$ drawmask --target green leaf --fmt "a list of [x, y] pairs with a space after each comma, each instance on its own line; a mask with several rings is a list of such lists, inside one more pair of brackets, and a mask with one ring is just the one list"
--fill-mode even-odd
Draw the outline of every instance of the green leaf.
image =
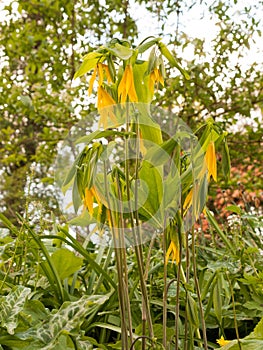
[[84, 210], [82, 214], [68, 221], [68, 224], [75, 226], [87, 227], [89, 225], [93, 223], [96, 223], [96, 220], [90, 216], [90, 215], [87, 210]]
[[82, 200], [79, 193], [78, 183], [79, 179], [78, 180], [77, 175], [74, 180], [72, 192], [72, 199], [75, 212], [76, 213], [77, 213], [79, 208], [82, 203]]
[[252, 333], [244, 339], [253, 338], [262, 339], [263, 341], [263, 318], [261, 318], [261, 319], [254, 329]]
[[14, 334], [16, 328], [18, 324], [18, 317], [19, 313], [23, 310], [27, 298], [31, 292], [30, 289], [22, 286], [18, 286], [6, 296], [0, 297], [0, 323], [2, 327], [6, 328], [9, 334]]
[[149, 41], [145, 41], [149, 38], [145, 39], [137, 48], [139, 53], [143, 53], [144, 52], [157, 43], [162, 39], [158, 38], [155, 38]]
[[176, 67], [181, 73], [184, 77], [185, 79], [189, 80], [190, 78], [189, 74], [184, 70], [172, 54], [166, 46], [161, 42], [158, 43], [162, 56], [163, 54], [167, 59], [172, 67]]
[[51, 255], [51, 259], [58, 273], [61, 280], [62, 280], [72, 275], [82, 267], [83, 262], [83, 258], [78, 257], [71, 251], [65, 248], [61, 248], [57, 250]]
[[208, 221], [216, 231], [221, 238], [222, 240], [231, 251], [231, 252], [235, 254], [235, 250], [231, 243], [225, 234], [219, 226], [217, 222], [212, 214], [209, 210], [210, 209], [206, 208], [206, 214]]
[[123, 60], [127, 60], [132, 56], [134, 52], [133, 49], [130, 48], [126, 46], [122, 45], [118, 43], [115, 43], [113, 47], [108, 45], [106, 48], [109, 52], [115, 56], [116, 56], [122, 59]]
[[242, 213], [242, 209], [238, 206], [234, 205], [229, 205], [231, 206], [227, 206], [226, 209], [227, 210], [228, 210], [239, 215], [243, 214]]
[[177, 145], [177, 142], [172, 138], [159, 145], [155, 145], [148, 150], [144, 158], [150, 163], [154, 166], [164, 165], [170, 158], [170, 156], [174, 150]]
[[189, 320], [193, 326], [198, 327], [199, 327], [199, 323], [200, 323], [198, 315], [197, 303], [196, 302], [191, 295], [188, 295], [188, 310], [187, 308], [188, 312]]
[[143, 215], [152, 217], [155, 222], [161, 225], [162, 221], [162, 213], [161, 207], [162, 209], [163, 189], [162, 172], [162, 168], [152, 167], [148, 162], [144, 161], [140, 170], [139, 175], [139, 179], [144, 181], [147, 186], [148, 194], [146, 201], [140, 209], [139, 212]]
[[217, 278], [217, 282], [214, 287], [213, 292], [213, 301], [214, 311], [218, 321], [221, 325], [222, 317], [222, 287], [220, 275], [220, 273], [219, 271]]
[[62, 185], [62, 192], [65, 194], [69, 187], [70, 187], [72, 179], [73, 179], [76, 174], [77, 168], [78, 163], [80, 162], [81, 158], [83, 158], [83, 152], [81, 152], [77, 157], [72, 166], [67, 174], [67, 175]]
[[148, 61], [140, 61], [133, 66], [134, 82], [135, 87], [137, 94], [139, 102], [148, 104], [152, 101], [153, 97], [153, 95], [149, 87], [149, 82], [150, 76], [146, 74], [148, 69]]
[[26, 314], [30, 316], [32, 324], [34, 324], [46, 318], [49, 313], [47, 308], [38, 300], [27, 300], [23, 309], [23, 314]]
[[[163, 339], [163, 325], [161, 324], [155, 324], [153, 325], [154, 335], [160, 343]], [[171, 338], [173, 338], [174, 334], [174, 328], [172, 328], [166, 327], [166, 333], [168, 342]]]
[[85, 56], [83, 61], [79, 68], [76, 72], [74, 76], [74, 80], [75, 79], [82, 76], [95, 67], [99, 60], [102, 62], [105, 58], [101, 53], [96, 52], [93, 52], [89, 53]]
[[[243, 339], [240, 340], [242, 350], [261, 350], [263, 347], [263, 318], [262, 318], [251, 333]], [[219, 349], [226, 350], [239, 350], [240, 348], [237, 340], [235, 339], [229, 343]]]
[[[5, 335], [3, 330], [1, 330], [0, 340], [0, 344], [5, 345], [9, 348], [13, 350], [13, 349], [16, 350], [21, 348], [22, 349], [26, 349], [26, 346], [31, 344], [33, 342], [22, 340], [21, 340], [14, 335]], [[40, 349], [32, 348], [32, 350], [38, 350]], [[31, 348], [29, 349], [31, 350]], [[5, 348], [6, 350], [6, 347]]]
[[[240, 341], [241, 349], [244, 350], [262, 350], [263, 346], [263, 340], [251, 339], [252, 340], [241, 339]], [[240, 350], [240, 347], [237, 340], [234, 340], [222, 347], [220, 347], [220, 350]]]
[[[29, 339], [35, 340], [42, 345], [41, 349], [52, 349], [52, 346], [55, 344], [56, 340], [61, 333], [66, 334], [71, 333], [76, 334], [79, 330], [82, 323], [87, 315], [94, 312], [94, 308], [105, 303], [109, 297], [108, 295], [100, 296], [102, 295], [94, 295], [92, 296], [82, 296], [79, 300], [72, 302], [64, 302], [60, 309], [55, 313], [51, 314], [45, 321], [45, 323], [39, 324], [25, 332], [18, 334], [19, 338], [24, 340]], [[43, 345], [50, 346], [46, 348]]]
[[[98, 349], [102, 350], [106, 349], [104, 350], [107, 350], [107, 347], [103, 345], [98, 343], [94, 338], [90, 337], [85, 337], [85, 341], [86, 339], [90, 344], [95, 345]], [[78, 341], [77, 339], [77, 343], [81, 345], [83, 341]]]
[[231, 166], [229, 150], [228, 145], [226, 141], [226, 140], [223, 141], [222, 150], [222, 169], [225, 180], [228, 182], [230, 177], [230, 172]]
[[140, 103], [136, 104], [136, 106], [139, 111], [138, 119], [139, 121], [139, 129], [140, 127], [141, 135], [143, 140], [147, 140], [153, 143], [158, 145], [162, 144], [162, 134], [160, 126], [152, 119], [150, 111], [150, 105], [146, 103]]
[[75, 141], [76, 144], [84, 143], [88, 144], [95, 139], [106, 138], [112, 136], [126, 136], [134, 133], [119, 132], [121, 131], [111, 130], [105, 130], [103, 131], [97, 130], [88, 135], [86, 135], [80, 138]]
[[171, 172], [170, 172], [167, 177], [163, 182], [164, 190], [163, 192], [164, 196], [164, 208], [165, 210], [169, 208], [176, 210], [179, 206], [181, 199], [181, 183], [179, 173], [176, 172], [173, 176]]

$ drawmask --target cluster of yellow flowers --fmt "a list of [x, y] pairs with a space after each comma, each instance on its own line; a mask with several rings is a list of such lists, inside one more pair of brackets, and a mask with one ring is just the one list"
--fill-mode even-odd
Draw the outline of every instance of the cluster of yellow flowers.
[[[125, 68], [121, 79], [118, 85], [118, 92], [117, 90], [118, 99], [117, 101], [114, 99], [109, 89], [105, 86], [104, 82], [107, 82], [108, 86], [113, 83], [108, 65], [98, 62], [95, 67], [90, 79], [89, 85], [88, 94], [91, 95], [96, 78], [98, 78], [97, 106], [100, 116], [99, 127], [102, 126], [105, 130], [108, 126], [107, 119], [110, 118], [113, 124], [113, 125], [117, 125], [117, 120], [114, 114], [114, 107], [112, 107], [118, 103], [133, 102], [138, 102], [138, 98], [134, 82], [134, 76], [133, 67], [131, 63], [127, 63]], [[149, 90], [153, 93], [155, 83], [160, 83], [164, 86], [164, 80], [160, 71], [156, 66], [150, 73], [149, 86]]]
[[[138, 102], [138, 98], [135, 86], [133, 67], [130, 62], [127, 63], [121, 78], [119, 82], [116, 95], [112, 94], [111, 87], [114, 83], [108, 65], [98, 61], [90, 78], [88, 94], [91, 95], [96, 77], [98, 82], [97, 105], [98, 111], [100, 115], [99, 125], [105, 130], [108, 126], [108, 119], [109, 117], [113, 125], [117, 125], [117, 119], [114, 112], [114, 107], [117, 103], [134, 102]], [[205, 163], [200, 175], [201, 178], [207, 170], [207, 176], [209, 182], [212, 177], [217, 182], [217, 165], [216, 160], [215, 145], [213, 141], [208, 144], [205, 156]], [[95, 198], [100, 208], [101, 205], [95, 188], [93, 187], [85, 191], [84, 205], [88, 210], [91, 215], [93, 215], [93, 202]], [[154, 66], [149, 74], [149, 89], [153, 94], [155, 83], [164, 85], [164, 79], [160, 70], [157, 66]], [[171, 239], [171, 241], [166, 254], [166, 264], [170, 258], [178, 264], [180, 259], [180, 253], [178, 243]], [[183, 208], [185, 216], [189, 209], [193, 204], [193, 187], [187, 195], [184, 201]], [[141, 139], [139, 143], [143, 146], [143, 142]]]

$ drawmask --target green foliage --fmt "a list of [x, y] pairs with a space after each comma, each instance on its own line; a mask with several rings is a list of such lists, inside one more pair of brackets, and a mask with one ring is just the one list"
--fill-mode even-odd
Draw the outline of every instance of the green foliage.
[[2, 333], [0, 339], [0, 343], [4, 345], [11, 345], [12, 349], [18, 348], [25, 349], [74, 349], [76, 345], [78, 349], [92, 349], [92, 343], [96, 345], [96, 341], [84, 336], [81, 326], [87, 316], [92, 313], [97, 306], [104, 304], [107, 300], [109, 296], [91, 296], [93, 297], [84, 296], [75, 301], [66, 302], [57, 310], [53, 309], [52, 312], [47, 311], [43, 304], [37, 300], [27, 299], [29, 297], [30, 289], [18, 285], [15, 290], [9, 293], [6, 297], [2, 297], [1, 306], [1, 325]]

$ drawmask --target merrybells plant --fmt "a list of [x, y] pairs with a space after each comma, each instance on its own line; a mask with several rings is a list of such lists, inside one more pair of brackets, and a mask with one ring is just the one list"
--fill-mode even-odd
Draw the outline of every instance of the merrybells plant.
[[[98, 129], [76, 140], [75, 144], [83, 144], [83, 149], [75, 160], [64, 181], [62, 188], [65, 194], [71, 188], [73, 206], [77, 216], [71, 220], [69, 224], [93, 227], [92, 231], [107, 237], [114, 250], [118, 280], [117, 280], [121, 331], [121, 339], [112, 348], [131, 349], [171, 349], [188, 349], [201, 348], [208, 349], [205, 320], [197, 271], [195, 222], [205, 207], [208, 183], [212, 180], [217, 181], [217, 166], [216, 151], [220, 146], [222, 150], [222, 169], [224, 176], [228, 179], [230, 166], [226, 135], [212, 119], [208, 120], [194, 133], [170, 111], [155, 109], [151, 106], [155, 89], [165, 88], [166, 71], [165, 64], [175, 67], [188, 81], [191, 77], [179, 64], [173, 55], [160, 39], [149, 37], [134, 49], [128, 40], [113, 39], [105, 45], [87, 54], [74, 77], [79, 78], [91, 71], [88, 90], [88, 95], [97, 94]], [[154, 322], [147, 280], [150, 256], [145, 257], [143, 247], [146, 241], [151, 241], [150, 245], [154, 245], [154, 241], [159, 241], [163, 249], [163, 309], [162, 336], [155, 336], [160, 331]], [[140, 309], [141, 319], [141, 327], [135, 329], [131, 306], [137, 289], [129, 278], [129, 267], [127, 263], [127, 246], [133, 247], [136, 258], [141, 297]], [[176, 282], [175, 319], [174, 330], [171, 335], [167, 327], [168, 298], [169, 288]], [[174, 280], [167, 281], [167, 269], [170, 261], [176, 263]], [[194, 276], [194, 287], [189, 288], [189, 280]], [[181, 287], [184, 291], [184, 301], [180, 299]], [[182, 302], [184, 306], [184, 313], [179, 309]], [[198, 307], [195, 302], [194, 295], [198, 301]], [[150, 55], [145, 59], [148, 51]]]

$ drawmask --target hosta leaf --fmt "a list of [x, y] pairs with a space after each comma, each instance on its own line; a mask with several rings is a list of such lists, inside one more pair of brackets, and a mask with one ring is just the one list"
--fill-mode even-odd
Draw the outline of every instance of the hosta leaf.
[[31, 291], [30, 289], [22, 286], [18, 286], [11, 292], [6, 296], [0, 297], [0, 322], [1, 326], [6, 328], [9, 334], [13, 334], [18, 324], [18, 316], [19, 312], [23, 310], [26, 300]]

